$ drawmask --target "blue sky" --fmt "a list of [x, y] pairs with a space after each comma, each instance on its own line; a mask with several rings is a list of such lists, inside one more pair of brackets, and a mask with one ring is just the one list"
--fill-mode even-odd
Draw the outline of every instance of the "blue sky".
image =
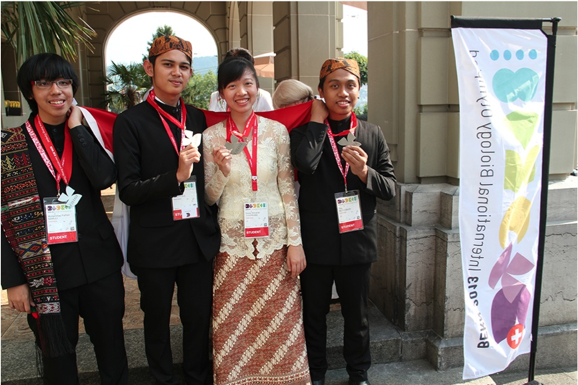
[[[117, 27], [109, 38], [109, 43], [106, 48], [105, 56], [108, 68], [112, 61], [127, 64], [131, 62], [140, 62], [143, 54], [146, 53], [147, 44], [158, 27], [166, 24], [171, 26], [175, 34], [192, 42], [194, 56], [217, 56], [217, 49], [213, 39], [209, 32], [197, 22], [190, 18], [181, 14], [169, 12], [150, 12], [132, 17]], [[355, 51], [367, 56], [367, 18], [366, 11], [344, 5], [344, 53]]]

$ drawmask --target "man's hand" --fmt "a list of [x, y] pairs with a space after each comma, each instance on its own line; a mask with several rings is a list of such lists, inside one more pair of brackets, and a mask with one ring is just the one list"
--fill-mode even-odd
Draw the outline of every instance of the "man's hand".
[[306, 267], [306, 261], [303, 246], [299, 245], [297, 246], [289, 246], [287, 254], [287, 266], [290, 273], [293, 278], [296, 278]]
[[317, 99], [313, 101], [313, 102], [311, 110], [311, 117], [310, 121], [314, 122], [321, 123], [323, 124], [327, 118], [329, 114], [329, 110], [327, 108], [325, 104], [322, 100]]
[[220, 170], [226, 178], [228, 176], [231, 170], [231, 164], [232, 156], [230, 150], [229, 150], [223, 146], [213, 149], [213, 157], [215, 162], [218, 166]]
[[68, 128], [71, 129], [80, 125], [82, 125], [82, 121], [83, 117], [81, 110], [76, 106], [71, 106], [70, 110], [69, 111], [68, 124]]
[[367, 183], [367, 179], [368, 169], [367, 164], [368, 156], [362, 148], [358, 146], [345, 146], [342, 151], [342, 156], [345, 161], [350, 165], [350, 169], [352, 173], [360, 178], [363, 183]]
[[20, 312], [25, 312], [29, 314], [31, 313], [31, 307], [35, 306], [31, 296], [30, 290], [27, 283], [18, 286], [12, 287], [7, 289], [8, 302], [11, 309], [15, 309]]
[[193, 170], [194, 163], [198, 163], [200, 161], [201, 155], [197, 147], [193, 147], [191, 144], [184, 149], [180, 152], [179, 157], [179, 164], [176, 175], [178, 182], [180, 183], [188, 180]]

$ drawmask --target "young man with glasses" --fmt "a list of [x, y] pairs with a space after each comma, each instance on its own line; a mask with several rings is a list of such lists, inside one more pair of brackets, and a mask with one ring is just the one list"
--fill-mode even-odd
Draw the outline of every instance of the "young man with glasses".
[[28, 313], [28, 322], [36, 337], [36, 343], [41, 351], [45, 384], [79, 384], [75, 350], [79, 335], [79, 316], [83, 318], [85, 329], [93, 343], [102, 384], [127, 384], [128, 369], [122, 320], [124, 313], [124, 289], [121, 268], [123, 261], [122, 253], [100, 198], [100, 191], [112, 185], [116, 179], [116, 166], [88, 129], [82, 125], [82, 115], [78, 107], [73, 106], [73, 97], [79, 86], [78, 78], [71, 64], [56, 54], [45, 53], [33, 56], [22, 65], [17, 76], [17, 82], [32, 111], [28, 121], [20, 127], [2, 130], [2, 224], [1, 285], [6, 289], [10, 308]]

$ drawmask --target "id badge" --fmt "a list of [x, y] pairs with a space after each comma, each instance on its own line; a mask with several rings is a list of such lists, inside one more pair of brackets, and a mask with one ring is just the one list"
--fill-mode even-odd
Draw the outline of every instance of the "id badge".
[[244, 202], [244, 216], [245, 238], [260, 238], [269, 236], [268, 213], [268, 206], [267, 202]]
[[338, 216], [339, 228], [339, 233], [345, 233], [364, 229], [361, 213], [359, 190], [353, 190], [348, 192], [336, 193], [335, 196]]
[[50, 245], [54, 244], [78, 242], [76, 214], [76, 207], [60, 201], [55, 197], [43, 199], [46, 228], [47, 243]]
[[185, 188], [183, 194], [172, 198], [173, 217], [173, 221], [197, 218], [200, 216], [196, 183], [196, 176], [193, 176], [183, 183]]

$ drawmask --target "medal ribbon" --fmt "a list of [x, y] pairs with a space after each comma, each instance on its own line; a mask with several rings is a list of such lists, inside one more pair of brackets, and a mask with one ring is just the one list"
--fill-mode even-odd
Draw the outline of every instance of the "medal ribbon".
[[227, 141], [230, 141], [231, 135], [234, 135], [239, 138], [239, 141], [244, 142], [244, 137], [247, 137], [252, 129], [253, 130], [252, 145], [252, 157], [246, 145], [244, 150], [251, 172], [252, 188], [253, 192], [258, 190], [257, 181], [257, 149], [258, 127], [258, 119], [254, 111], [251, 111], [251, 115], [247, 121], [242, 135], [239, 131], [232, 118], [230, 116], [227, 120]]
[[183, 137], [185, 136], [184, 131], [186, 128], [186, 110], [183, 99], [180, 99], [181, 109], [181, 121], [179, 121], [167, 112], [162, 109], [158, 104], [155, 98], [154, 88], [150, 92], [147, 98], [147, 102], [152, 105], [159, 114], [159, 116], [175, 150], [178, 156], [180, 152], [178, 148], [176, 140], [164, 117], [168, 119], [179, 128], [181, 129], [181, 144], [183, 141]]
[[[61, 159], [57, 152], [39, 115], [36, 115], [34, 122], [40, 137], [40, 142], [29, 121], [26, 121], [26, 128], [36, 148], [48, 169], [56, 181], [58, 194], [60, 194], [60, 182], [62, 179], [67, 186], [69, 183], [72, 171], [72, 158], [73, 146], [67, 122], [65, 125], [64, 132], [64, 149]], [[54, 166], [58, 170], [55, 174]]]
[[337, 134], [334, 134], [332, 131], [328, 121], [326, 119], [324, 123], [328, 126], [328, 136], [336, 161], [344, 180], [345, 192], [347, 192], [347, 182], [346, 177], [348, 173], [350, 165], [347, 163], [344, 171], [341, 161], [341, 156], [338, 150], [334, 137], [339, 136], [344, 136], [350, 133], [354, 133], [357, 126], [357, 119], [355, 113], [352, 113], [350, 125], [350, 129]]

